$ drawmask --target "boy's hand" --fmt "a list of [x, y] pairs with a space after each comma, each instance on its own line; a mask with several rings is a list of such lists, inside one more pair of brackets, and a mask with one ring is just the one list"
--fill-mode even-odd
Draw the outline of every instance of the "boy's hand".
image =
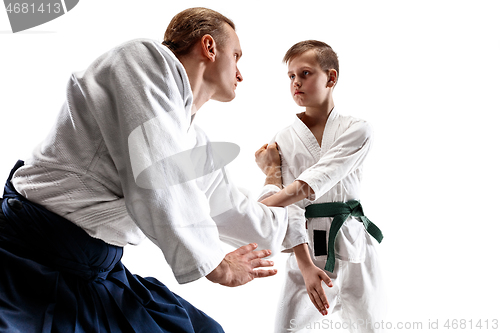
[[263, 145], [260, 149], [256, 151], [255, 156], [255, 160], [260, 169], [267, 175], [271, 172], [274, 172], [274, 168], [280, 168], [281, 164], [281, 161], [277, 143], [274, 143], [270, 145], [267, 144]]
[[328, 287], [333, 287], [331, 280], [328, 276], [323, 270], [319, 268], [314, 265], [310, 265], [307, 269], [302, 270], [302, 274], [304, 279], [308, 294], [311, 300], [314, 305], [323, 316], [328, 314], [329, 304], [325, 293], [322, 286], [322, 281], [324, 281]]

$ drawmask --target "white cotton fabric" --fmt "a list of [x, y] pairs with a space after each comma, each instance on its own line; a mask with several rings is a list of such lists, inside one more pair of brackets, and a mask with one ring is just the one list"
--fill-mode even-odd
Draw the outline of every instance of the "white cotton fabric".
[[[27, 198], [66, 218], [82, 228], [91, 236], [113, 245], [138, 244], [146, 236], [161, 248], [179, 283], [190, 282], [211, 272], [222, 260], [225, 254], [221, 246], [220, 239], [238, 247], [253, 242], [277, 252], [283, 239], [286, 228], [286, 208], [269, 208], [248, 198], [235, 188], [223, 169], [210, 170], [210, 147], [208, 139], [201, 129], [191, 123], [191, 109], [193, 98], [188, 78], [183, 66], [167, 48], [157, 41], [140, 39], [125, 43], [104, 54], [91, 64], [86, 71], [73, 74], [68, 84], [66, 98], [56, 124], [47, 137], [34, 151], [32, 156], [15, 174], [12, 182], [17, 191]], [[200, 161], [187, 160], [180, 163], [170, 163], [169, 158], [195, 147], [207, 147], [207, 159], [200, 165], [207, 170], [200, 178], [187, 173], [186, 163], [192, 165]], [[268, 185], [262, 191], [267, 194], [277, 192], [280, 188]]]
[[[288, 253], [298, 244], [308, 243], [311, 256], [315, 265], [324, 270], [327, 254], [318, 255], [314, 251], [315, 246], [313, 234], [315, 230], [325, 231], [328, 237], [332, 218], [317, 218], [307, 221], [307, 229], [304, 215], [306, 205], [328, 202], [346, 202], [350, 200], [360, 200], [360, 185], [362, 173], [362, 164], [371, 146], [372, 132], [367, 122], [356, 118], [339, 114], [336, 107], [329, 115], [322, 138], [321, 147], [307, 126], [299, 119], [303, 114], [298, 114], [295, 122], [278, 133], [274, 139], [279, 145], [282, 161], [283, 185], [288, 185], [297, 179], [306, 183], [314, 190], [315, 194], [288, 207], [289, 225], [282, 249]], [[324, 286], [330, 305], [330, 315], [336, 313], [346, 320], [357, 319], [378, 320], [380, 312], [378, 308], [383, 302], [382, 286], [376, 251], [377, 243], [366, 231], [363, 225], [357, 219], [349, 217], [339, 231], [335, 243], [335, 268], [333, 273], [327, 272], [334, 285], [333, 289]], [[286, 280], [276, 321], [276, 332], [318, 332], [311, 323], [323, 319], [310, 300], [294, 254], [287, 259]], [[358, 332], [373, 332], [373, 330], [358, 330]]]

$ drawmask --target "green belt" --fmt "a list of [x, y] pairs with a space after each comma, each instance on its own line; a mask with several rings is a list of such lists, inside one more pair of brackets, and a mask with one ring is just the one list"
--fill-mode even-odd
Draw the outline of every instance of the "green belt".
[[327, 261], [324, 269], [333, 273], [335, 262], [334, 242], [339, 230], [343, 224], [350, 216], [355, 217], [359, 217], [368, 233], [376, 239], [379, 243], [382, 241], [383, 237], [381, 230], [364, 215], [360, 202], [356, 200], [352, 200], [345, 203], [341, 202], [333, 202], [314, 204], [307, 206], [305, 212], [305, 216], [307, 219], [323, 217], [333, 217], [329, 233]]

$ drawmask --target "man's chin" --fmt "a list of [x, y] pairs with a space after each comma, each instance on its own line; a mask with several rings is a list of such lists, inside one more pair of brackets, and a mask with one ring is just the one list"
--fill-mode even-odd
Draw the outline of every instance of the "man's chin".
[[232, 95], [220, 96], [214, 96], [210, 99], [217, 101], [222, 102], [229, 102], [233, 100], [236, 96], [236, 95], [234, 92]]

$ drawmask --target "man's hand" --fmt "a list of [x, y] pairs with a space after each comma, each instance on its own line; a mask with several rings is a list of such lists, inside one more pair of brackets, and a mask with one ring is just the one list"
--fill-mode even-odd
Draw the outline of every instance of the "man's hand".
[[256, 278], [266, 277], [275, 275], [278, 271], [275, 269], [255, 269], [261, 267], [270, 267], [274, 265], [272, 261], [261, 259], [271, 255], [271, 250], [265, 250], [255, 251], [257, 244], [253, 243], [241, 247], [232, 252], [228, 253], [219, 265], [210, 273], [205, 277], [211, 281], [226, 286], [233, 287], [245, 284]]

